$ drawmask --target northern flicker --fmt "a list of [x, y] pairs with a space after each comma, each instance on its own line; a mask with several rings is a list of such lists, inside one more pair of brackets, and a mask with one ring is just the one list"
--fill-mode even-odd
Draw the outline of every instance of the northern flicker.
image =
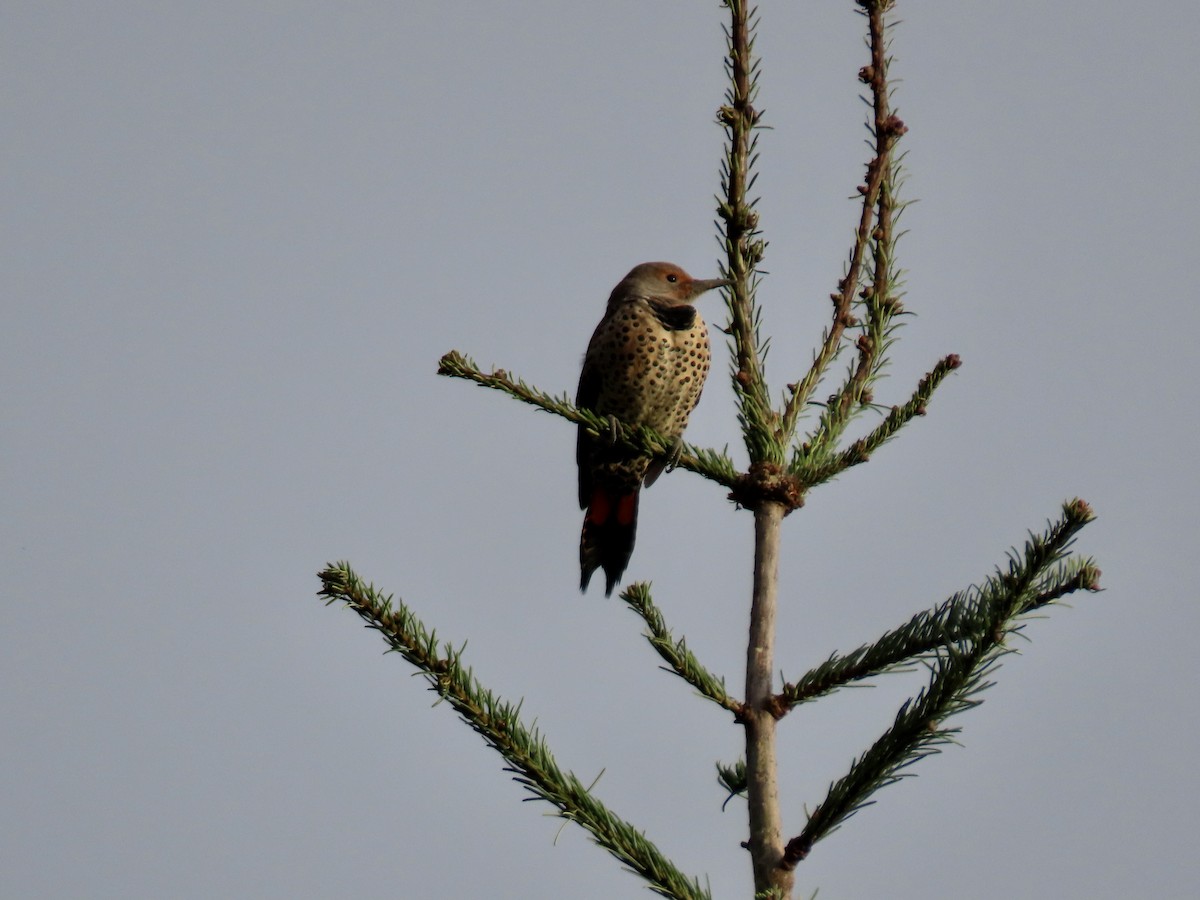
[[[705, 291], [728, 284], [723, 280], [696, 280], [673, 263], [651, 262], [635, 266], [612, 291], [606, 311], [587, 346], [575, 404], [631, 426], [646, 425], [678, 444], [701, 392], [712, 360], [706, 325], [692, 304]], [[585, 592], [594, 570], [602, 567], [606, 576], [606, 595], [610, 595], [628, 564], [634, 546], [639, 493], [643, 483], [650, 486], [666, 466], [668, 460], [639, 455], [603, 437], [592, 437], [580, 426], [577, 441], [579, 504], [586, 511], [580, 540], [581, 588]]]

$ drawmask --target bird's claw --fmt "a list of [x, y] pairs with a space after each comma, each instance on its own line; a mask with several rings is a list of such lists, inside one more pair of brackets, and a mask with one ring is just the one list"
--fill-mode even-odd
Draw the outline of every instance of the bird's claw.
[[683, 442], [681, 437], [677, 437], [667, 451], [665, 470], [669, 472], [673, 471], [677, 466], [682, 456], [683, 448]]
[[613, 415], [608, 416], [609, 431], [608, 440], [611, 445], [616, 445], [618, 442], [619, 434], [618, 419]]

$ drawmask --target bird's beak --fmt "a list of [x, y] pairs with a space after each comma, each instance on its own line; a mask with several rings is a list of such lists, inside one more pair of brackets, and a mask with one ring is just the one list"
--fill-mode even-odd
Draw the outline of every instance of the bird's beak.
[[693, 297], [697, 296], [712, 289], [723, 287], [730, 285], [731, 281], [727, 279], [720, 279], [698, 280], [691, 281], [691, 293]]

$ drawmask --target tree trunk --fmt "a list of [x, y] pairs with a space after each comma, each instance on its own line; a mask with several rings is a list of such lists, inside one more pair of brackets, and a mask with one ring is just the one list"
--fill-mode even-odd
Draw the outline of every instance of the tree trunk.
[[773, 890], [779, 900], [791, 897], [794, 875], [780, 866], [783, 855], [782, 826], [777, 784], [777, 764], [775, 742], [777, 721], [769, 706], [773, 694], [774, 644], [780, 534], [785, 507], [777, 502], [764, 502], [755, 513], [756, 535], [753, 592], [747, 658], [745, 709], [747, 785], [750, 836], [748, 849], [751, 853], [756, 893]]

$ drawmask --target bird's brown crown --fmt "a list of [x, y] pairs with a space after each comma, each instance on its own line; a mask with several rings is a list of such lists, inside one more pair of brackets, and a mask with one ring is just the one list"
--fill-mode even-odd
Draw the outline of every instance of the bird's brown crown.
[[614, 289], [609, 299], [609, 307], [634, 299], [645, 299], [673, 305], [690, 304], [701, 294], [710, 289], [726, 285], [727, 281], [721, 279], [703, 280], [695, 279], [677, 265], [664, 262], [647, 262], [635, 266]]

